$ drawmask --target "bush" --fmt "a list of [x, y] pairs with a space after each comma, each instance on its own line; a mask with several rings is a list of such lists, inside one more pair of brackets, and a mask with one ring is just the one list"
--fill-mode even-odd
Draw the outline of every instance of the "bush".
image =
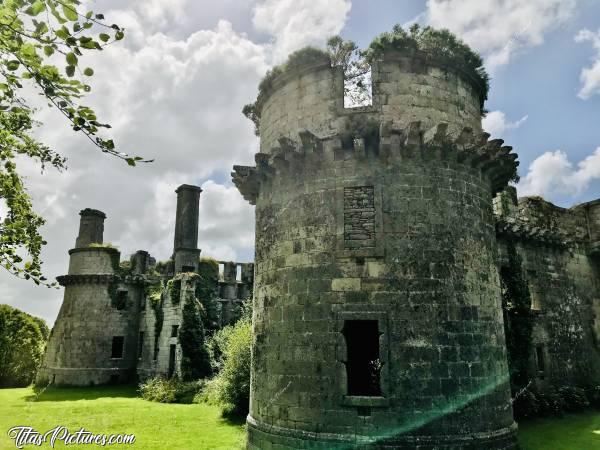
[[222, 368], [218, 375], [207, 383], [204, 393], [195, 399], [220, 405], [224, 415], [246, 415], [249, 409], [251, 352], [252, 338], [251, 320], [249, 310], [246, 308], [241, 319], [233, 327], [227, 327], [213, 343], [213, 351], [218, 345], [218, 351], [222, 352]]
[[539, 408], [539, 416], [561, 416], [563, 412], [564, 408], [564, 403], [562, 398], [556, 390], [552, 388], [548, 388], [543, 390], [536, 393], [536, 396]]
[[526, 390], [514, 399], [513, 404], [513, 411], [514, 415], [517, 420], [528, 418], [537, 417], [539, 410], [539, 405], [536, 396], [533, 392]]
[[587, 399], [591, 407], [598, 409], [600, 409], [600, 385], [596, 385], [594, 386], [590, 386], [585, 389]]
[[563, 386], [558, 389], [558, 392], [563, 402], [564, 410], [571, 412], [575, 412], [580, 411], [588, 407], [589, 403], [586, 397], [585, 390], [576, 387], [570, 386]]
[[164, 403], [192, 403], [194, 398], [202, 389], [204, 385], [203, 381], [184, 382], [177, 379], [168, 379], [161, 377], [155, 377], [147, 381], [139, 386], [139, 391], [142, 398], [149, 401]]
[[0, 387], [22, 387], [31, 384], [42, 361], [49, 330], [44, 321], [38, 318], [34, 317], [8, 305], [0, 305]]

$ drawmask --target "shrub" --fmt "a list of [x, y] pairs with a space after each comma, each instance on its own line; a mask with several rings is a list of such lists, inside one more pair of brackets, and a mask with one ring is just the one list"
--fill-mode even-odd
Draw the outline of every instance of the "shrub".
[[204, 385], [203, 381], [184, 382], [177, 379], [168, 379], [161, 377], [156, 377], [148, 380], [139, 386], [139, 391], [142, 398], [149, 401], [164, 403], [192, 403], [194, 398], [202, 389]]
[[222, 353], [222, 368], [218, 375], [207, 383], [204, 394], [196, 399], [221, 405], [224, 415], [247, 415], [249, 407], [251, 350], [252, 338], [251, 320], [248, 308], [246, 309], [242, 317], [234, 326], [228, 327], [227, 331], [223, 332], [218, 342], [219, 348]]
[[536, 393], [536, 395], [539, 411], [538, 416], [561, 416], [564, 409], [564, 403], [562, 398], [554, 388], [547, 388]]
[[38, 368], [41, 364], [49, 331], [44, 321], [10, 306], [6, 305], [0, 305], [0, 387], [20, 387], [29, 385], [34, 379]]
[[518, 396], [514, 399], [513, 404], [513, 412], [516, 419], [518, 420], [526, 418], [531, 418], [537, 416], [539, 411], [539, 406], [538, 401], [535, 394], [531, 391], [525, 390]]
[[569, 386], [563, 386], [558, 389], [558, 393], [563, 401], [564, 408], [566, 411], [573, 412], [581, 411], [589, 406], [589, 403], [587, 399], [585, 394], [585, 390], [577, 387]]
[[587, 399], [591, 407], [598, 409], [600, 409], [600, 385], [596, 385], [594, 386], [590, 386], [585, 389]]

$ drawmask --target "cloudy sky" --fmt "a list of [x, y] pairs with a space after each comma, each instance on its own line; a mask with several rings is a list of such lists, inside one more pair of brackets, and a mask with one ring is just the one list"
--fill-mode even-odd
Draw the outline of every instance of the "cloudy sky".
[[[42, 111], [37, 118], [46, 124], [39, 131], [39, 138], [68, 157], [69, 169], [63, 173], [50, 170], [41, 175], [37, 167], [21, 162], [37, 210], [48, 220], [43, 232], [48, 242], [43, 254], [46, 274], [53, 277], [67, 272], [68, 249], [73, 247], [78, 228], [78, 211], [88, 206], [107, 212], [105, 240], [119, 246], [124, 257], [138, 249], [148, 249], [159, 261], [168, 258], [172, 250], [176, 186], [183, 183], [202, 185], [199, 241], [203, 255], [246, 262], [253, 259], [253, 208], [246, 204], [231, 183], [229, 174], [233, 164], [251, 164], [258, 145], [251, 123], [240, 114], [242, 106], [255, 98], [257, 84], [269, 67], [283, 60], [288, 53], [306, 45], [323, 46], [327, 36], [339, 33], [365, 47], [379, 32], [390, 30], [394, 24], [418, 23], [448, 28], [484, 55], [493, 82], [484, 126], [493, 136], [504, 138], [521, 156], [519, 195], [542, 195], [563, 207], [600, 197], [600, 3], [594, 0], [331, 0], [324, 1], [304, 0], [97, 0], [91, 3], [95, 11], [104, 13], [107, 21], [126, 27], [126, 39], [85, 63], [94, 67], [93, 90], [86, 102], [94, 107], [102, 120], [112, 124], [112, 136], [121, 150], [157, 159], [155, 163], [131, 168], [94, 150], [90, 143], [70, 130], [54, 112]], [[62, 299], [62, 291], [45, 289], [13, 278], [0, 268], [0, 303], [8, 303], [53, 323]]]

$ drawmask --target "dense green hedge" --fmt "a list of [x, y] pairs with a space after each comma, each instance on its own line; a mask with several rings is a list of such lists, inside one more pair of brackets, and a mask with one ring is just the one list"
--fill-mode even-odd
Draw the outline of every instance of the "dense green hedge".
[[37, 370], [41, 364], [46, 344], [49, 334], [49, 329], [43, 320], [7, 305], [0, 305], [0, 387], [20, 387], [29, 385], [34, 380]]

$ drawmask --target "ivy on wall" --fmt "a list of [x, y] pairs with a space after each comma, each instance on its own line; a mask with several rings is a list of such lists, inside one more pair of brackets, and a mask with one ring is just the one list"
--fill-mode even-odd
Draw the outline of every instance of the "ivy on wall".
[[164, 283], [158, 282], [158, 283], [147, 285], [145, 294], [153, 310], [155, 315], [154, 338], [154, 354], [153, 358], [156, 359], [158, 354], [158, 343], [164, 320], [163, 303], [163, 294], [165, 287]]
[[528, 382], [528, 372], [532, 342], [532, 329], [531, 298], [528, 284], [523, 274], [522, 260], [513, 243], [508, 241], [507, 245], [508, 259], [508, 266], [501, 269], [502, 299], [510, 379], [513, 394], [527, 386]]
[[187, 381], [205, 378], [211, 374], [211, 367], [209, 355], [205, 345], [205, 332], [201, 317], [201, 306], [195, 297], [194, 292], [190, 290], [186, 293], [182, 311], [182, 319], [178, 334], [178, 338], [182, 351], [181, 370], [182, 380]]
[[213, 331], [219, 328], [219, 310], [217, 302], [218, 292], [218, 281], [219, 271], [218, 262], [211, 258], [201, 258], [199, 262], [198, 269], [199, 280], [196, 282], [195, 295], [204, 309], [203, 320], [204, 327], [206, 331]]

